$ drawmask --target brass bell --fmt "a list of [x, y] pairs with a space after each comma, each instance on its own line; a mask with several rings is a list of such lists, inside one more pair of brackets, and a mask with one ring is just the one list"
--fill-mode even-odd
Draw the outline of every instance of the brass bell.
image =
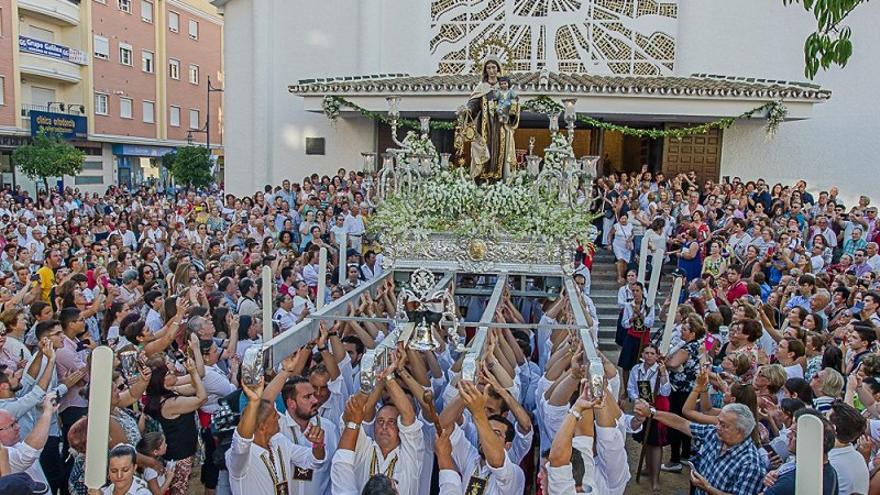
[[430, 327], [423, 318], [420, 323], [415, 329], [412, 339], [408, 342], [408, 347], [413, 350], [423, 352], [432, 351], [438, 348], [441, 345], [437, 341]]

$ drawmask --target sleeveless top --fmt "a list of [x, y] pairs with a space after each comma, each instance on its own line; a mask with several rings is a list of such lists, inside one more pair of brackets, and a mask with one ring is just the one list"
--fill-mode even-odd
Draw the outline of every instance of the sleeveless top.
[[167, 451], [164, 458], [168, 460], [183, 460], [195, 455], [198, 445], [198, 432], [195, 411], [181, 415], [174, 419], [167, 419], [160, 413], [156, 418], [161, 425], [167, 444]]

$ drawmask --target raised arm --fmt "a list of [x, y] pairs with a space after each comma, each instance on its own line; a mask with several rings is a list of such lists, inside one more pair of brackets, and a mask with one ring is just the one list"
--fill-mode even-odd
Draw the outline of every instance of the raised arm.
[[684, 418], [673, 413], [662, 411], [656, 411], [652, 414], [650, 405], [641, 399], [636, 402], [634, 412], [638, 417], [643, 418], [652, 417], [656, 420], [669, 427], [677, 430], [689, 436], [692, 436], [690, 428], [691, 422]]
[[488, 399], [488, 391], [491, 386], [487, 386], [484, 390], [480, 391], [473, 383], [462, 380], [459, 384], [460, 396], [470, 411], [477, 430], [481, 449], [488, 465], [493, 468], [500, 468], [505, 464], [506, 454], [502, 439], [493, 431], [486, 412], [486, 407]]

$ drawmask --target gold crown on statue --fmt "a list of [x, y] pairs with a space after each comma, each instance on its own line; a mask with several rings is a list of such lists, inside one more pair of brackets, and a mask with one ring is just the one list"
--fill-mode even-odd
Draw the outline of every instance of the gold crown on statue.
[[473, 45], [470, 50], [470, 59], [473, 63], [472, 70], [473, 73], [480, 73], [485, 63], [489, 61], [496, 61], [504, 71], [509, 72], [513, 70], [514, 66], [514, 51], [505, 41], [497, 36], [491, 36]]

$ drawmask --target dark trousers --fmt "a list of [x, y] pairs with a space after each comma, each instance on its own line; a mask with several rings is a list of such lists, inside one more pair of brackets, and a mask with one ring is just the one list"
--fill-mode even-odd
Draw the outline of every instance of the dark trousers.
[[[60, 424], [62, 431], [62, 452], [63, 466], [62, 466], [66, 488], [66, 482], [69, 477], [74, 462], [72, 456], [68, 455], [69, 450], [68, 433], [74, 423], [88, 414], [88, 409], [84, 407], [74, 407], [72, 406], [67, 408], [59, 414]], [[65, 488], [64, 493], [68, 493]]]
[[68, 495], [68, 479], [65, 475], [65, 471], [61, 454], [61, 438], [56, 436], [49, 436], [45, 445], [40, 455], [40, 464], [48, 482], [52, 494]]
[[[673, 428], [667, 428], [668, 438], [671, 448], [671, 453], [670, 462], [674, 463], [678, 463], [683, 459], [688, 459], [691, 454], [691, 438]], [[670, 395], [670, 412], [683, 416], [682, 411], [683, 407], [690, 392], [679, 392], [673, 391]]]
[[206, 489], [217, 489], [220, 469], [215, 465], [214, 458], [216, 447], [216, 443], [210, 428], [204, 428], [201, 433], [205, 450], [205, 460], [201, 468], [200, 480]]

